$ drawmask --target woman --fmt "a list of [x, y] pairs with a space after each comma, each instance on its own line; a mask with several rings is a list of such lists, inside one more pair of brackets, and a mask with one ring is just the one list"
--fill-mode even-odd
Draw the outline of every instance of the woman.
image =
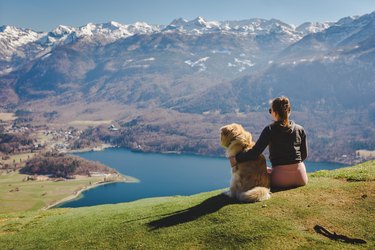
[[231, 165], [234, 166], [238, 163], [250, 160], [255, 160], [269, 145], [269, 158], [272, 164], [271, 181], [272, 187], [287, 188], [292, 187], [303, 186], [307, 184], [308, 180], [305, 166], [303, 162], [307, 156], [307, 144], [306, 135], [303, 127], [289, 120], [289, 117], [291, 109], [290, 100], [286, 97], [282, 96], [273, 100], [269, 112], [275, 122], [265, 127], [253, 148], [246, 152], [242, 152], [233, 157], [230, 158]]

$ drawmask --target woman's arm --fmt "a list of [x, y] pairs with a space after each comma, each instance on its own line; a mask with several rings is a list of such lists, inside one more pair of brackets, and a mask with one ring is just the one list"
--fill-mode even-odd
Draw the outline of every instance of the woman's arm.
[[308, 155], [308, 151], [307, 140], [306, 135], [304, 132], [301, 143], [301, 149], [300, 147], [301, 153], [301, 158], [303, 162], [307, 157]]
[[271, 136], [270, 133], [271, 133], [270, 126], [266, 126], [268, 127], [264, 128], [259, 138], [253, 148], [245, 152], [241, 152], [236, 155], [235, 158], [235, 162], [231, 158], [231, 164], [234, 163], [234, 164], [243, 162], [251, 160], [256, 160], [259, 156], [265, 149], [268, 145], [270, 141]]

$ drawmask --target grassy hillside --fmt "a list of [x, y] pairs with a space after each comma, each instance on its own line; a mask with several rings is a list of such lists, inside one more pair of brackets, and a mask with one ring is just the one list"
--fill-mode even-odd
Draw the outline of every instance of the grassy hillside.
[[[375, 160], [357, 166], [331, 171], [322, 171], [310, 175], [310, 182], [306, 187], [285, 191], [274, 192], [271, 200], [252, 204], [241, 204], [220, 195], [220, 191], [209, 192], [186, 197], [170, 197], [147, 199], [127, 203], [72, 209], [61, 208], [44, 211], [0, 215], [0, 249], [177, 249], [220, 249], [224, 248], [235, 249], [241, 248], [250, 249], [375, 249]], [[332, 240], [326, 236], [339, 239]]]
[[74, 194], [85, 188], [89, 188], [99, 182], [103, 181], [103, 177], [89, 177], [56, 182], [52, 181], [23, 181], [27, 176], [17, 172], [6, 174], [7, 175], [0, 175], [0, 226], [1, 222], [2, 214], [6, 214], [14, 212], [19, 212], [37, 210], [49, 206], [70, 196], [74, 196]]

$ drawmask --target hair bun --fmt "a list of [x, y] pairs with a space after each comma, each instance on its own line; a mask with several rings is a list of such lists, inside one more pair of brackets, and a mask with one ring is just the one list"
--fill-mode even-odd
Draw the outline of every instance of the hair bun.
[[274, 99], [271, 104], [272, 106], [272, 110], [274, 110], [279, 117], [279, 121], [281, 121], [283, 125], [284, 126], [288, 127], [289, 125], [289, 121], [288, 117], [291, 110], [291, 107], [290, 102], [288, 98], [284, 96], [282, 96]]

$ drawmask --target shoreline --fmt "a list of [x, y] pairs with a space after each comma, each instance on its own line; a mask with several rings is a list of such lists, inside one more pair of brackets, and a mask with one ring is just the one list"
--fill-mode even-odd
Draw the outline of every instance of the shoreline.
[[95, 147], [90, 147], [81, 149], [67, 150], [66, 153], [78, 153], [89, 152], [102, 151], [108, 148], [114, 148], [118, 147], [118, 146], [110, 144], [104, 144], [104, 143], [99, 146]]
[[[226, 158], [225, 155], [205, 154], [200, 154], [192, 152], [174, 151], [163, 151], [145, 150], [138, 148], [134, 148], [121, 146], [110, 144], [108, 144], [104, 143], [96, 147], [91, 147], [80, 149], [72, 150], [68, 150], [64, 153], [78, 153], [89, 152], [102, 151], [109, 148], [121, 148], [129, 150], [134, 152], [145, 153], [153, 153], [167, 155], [185, 155], [200, 156], [205, 157], [222, 158]], [[318, 163], [328, 163], [337, 164], [348, 165], [359, 164], [367, 161], [372, 159], [367, 159], [369, 160], [357, 161], [359, 160], [349, 161], [339, 161], [341, 160], [335, 161], [317, 161], [311, 160], [311, 162]]]
[[[85, 151], [81, 151], [83, 152], [100, 151], [102, 151], [109, 148], [114, 148], [125, 149], [131, 151], [135, 153], [156, 154], [167, 155], [175, 155], [190, 156], [194, 156], [212, 158], [228, 158], [224, 155], [204, 154], [200, 154], [191, 152], [175, 151], [154, 151], [150, 150], [134, 149], [130, 147], [126, 147], [120, 146], [112, 145], [99, 150], [89, 149]], [[339, 164], [348, 166], [356, 164], [360, 164], [369, 160], [359, 161], [350, 162], [340, 161], [315, 161], [311, 160], [307, 162], [314, 163], [322, 163], [335, 164]], [[267, 156], [267, 161], [269, 160]]]
[[140, 181], [136, 178], [129, 176], [123, 175], [118, 173], [117, 176], [120, 176], [120, 179], [115, 180], [111, 181], [100, 181], [93, 183], [89, 186], [85, 186], [74, 193], [62, 199], [44, 207], [40, 209], [44, 211], [46, 210], [57, 207], [57, 206], [67, 202], [72, 201], [76, 199], [79, 199], [79, 196], [84, 192], [91, 189], [108, 184], [125, 182], [123, 183], [135, 183]]

